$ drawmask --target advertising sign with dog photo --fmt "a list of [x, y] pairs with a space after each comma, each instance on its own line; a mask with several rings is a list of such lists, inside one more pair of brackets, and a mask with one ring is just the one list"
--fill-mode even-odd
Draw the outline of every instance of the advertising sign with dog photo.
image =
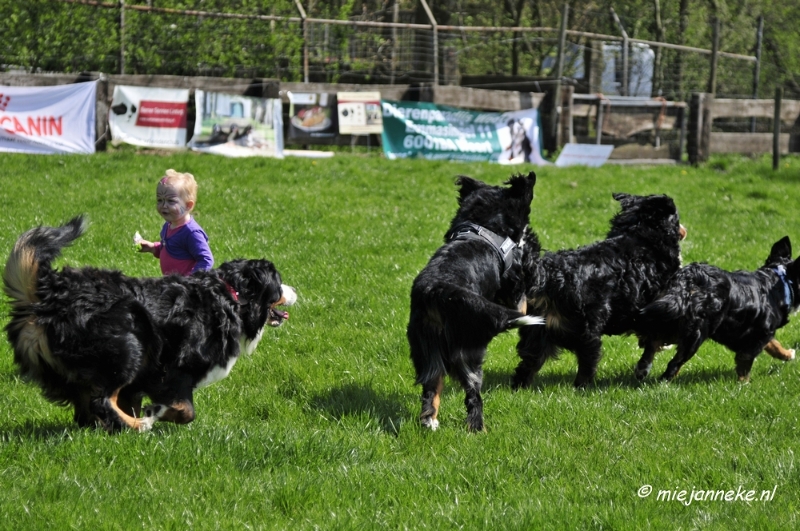
[[383, 101], [384, 132], [382, 136], [384, 152], [388, 159], [407, 158], [423, 158], [433, 160], [490, 161], [505, 164], [530, 163], [540, 165], [551, 164], [543, 158], [541, 151], [541, 126], [537, 108], [505, 113], [473, 111], [423, 102], [403, 102]]
[[243, 157], [258, 156], [283, 158], [283, 132], [282, 103], [280, 99], [269, 99], [195, 90], [197, 116], [193, 136], [189, 146], [194, 150], [231, 157]]
[[290, 124], [288, 130], [289, 138], [303, 140], [310, 140], [322, 138], [332, 138], [338, 135], [338, 117], [336, 109], [337, 101], [335, 93], [295, 93], [289, 92], [288, 96], [290, 104], [289, 115]]
[[90, 154], [95, 152], [95, 122], [96, 82], [87, 82], [74, 84], [46, 87], [0, 87], [0, 152], [13, 152], [47, 154], [74, 153]]
[[381, 109], [380, 92], [338, 92], [337, 97], [337, 102], [339, 129], [340, 134], [366, 135], [371, 134], [381, 134], [383, 130], [383, 123]]
[[167, 149], [185, 148], [187, 135], [187, 109], [189, 97], [189, 89], [173, 89], [125, 86], [117, 85], [114, 90], [109, 116], [109, 123], [113, 144], [126, 143], [139, 146]]

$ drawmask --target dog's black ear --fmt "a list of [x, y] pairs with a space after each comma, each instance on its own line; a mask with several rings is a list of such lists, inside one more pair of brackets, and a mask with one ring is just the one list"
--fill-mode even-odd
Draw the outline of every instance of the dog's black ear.
[[612, 193], [612, 197], [620, 203], [623, 209], [628, 207], [634, 201], [634, 196], [626, 193]]
[[790, 240], [788, 236], [785, 236], [774, 244], [771, 249], [770, 254], [764, 265], [785, 264], [791, 262], [792, 253]]
[[514, 196], [524, 197], [528, 196], [533, 197], [533, 189], [536, 183], [536, 173], [531, 171], [525, 176], [518, 174], [513, 176], [503, 184], [510, 185], [510, 190]]
[[481, 188], [488, 187], [485, 183], [464, 175], [459, 175], [456, 180], [456, 185], [460, 187], [459, 194], [459, 202]]

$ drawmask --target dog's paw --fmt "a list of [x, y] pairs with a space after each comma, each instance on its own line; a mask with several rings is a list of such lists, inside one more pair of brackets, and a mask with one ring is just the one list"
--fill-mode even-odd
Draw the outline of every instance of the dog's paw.
[[421, 424], [423, 427], [431, 429], [431, 431], [435, 431], [437, 430], [439, 426], [439, 421], [436, 419], [432, 418], [428, 417], [430, 418], [421, 419]]
[[143, 418], [152, 418], [154, 422], [159, 419], [166, 409], [166, 407], [160, 404], [150, 404], [143, 409]]
[[637, 380], [644, 380], [649, 374], [652, 367], [650, 363], [643, 367], [639, 366], [635, 367], [634, 375]]
[[796, 359], [796, 356], [795, 349], [790, 349], [786, 352], [788, 352], [788, 357], [786, 361], [792, 361]]
[[139, 419], [138, 432], [145, 432], [151, 430], [157, 419], [154, 417], [146, 417]]

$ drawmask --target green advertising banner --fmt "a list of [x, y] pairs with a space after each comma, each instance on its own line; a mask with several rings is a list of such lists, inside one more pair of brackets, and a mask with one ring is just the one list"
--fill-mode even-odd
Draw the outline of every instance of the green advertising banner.
[[384, 130], [382, 136], [384, 153], [388, 159], [407, 158], [424, 158], [434, 160], [491, 161], [503, 164], [531, 163], [541, 165], [550, 164], [541, 155], [541, 129], [538, 111], [534, 109], [502, 113], [473, 111], [423, 102], [388, 101], [382, 100]]

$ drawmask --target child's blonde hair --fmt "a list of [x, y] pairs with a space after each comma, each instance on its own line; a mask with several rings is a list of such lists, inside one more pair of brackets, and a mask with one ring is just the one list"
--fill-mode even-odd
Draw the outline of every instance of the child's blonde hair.
[[197, 184], [193, 175], [189, 173], [182, 173], [172, 169], [167, 169], [165, 175], [160, 181], [160, 183], [174, 187], [179, 193], [184, 201], [196, 203], [197, 199]]

